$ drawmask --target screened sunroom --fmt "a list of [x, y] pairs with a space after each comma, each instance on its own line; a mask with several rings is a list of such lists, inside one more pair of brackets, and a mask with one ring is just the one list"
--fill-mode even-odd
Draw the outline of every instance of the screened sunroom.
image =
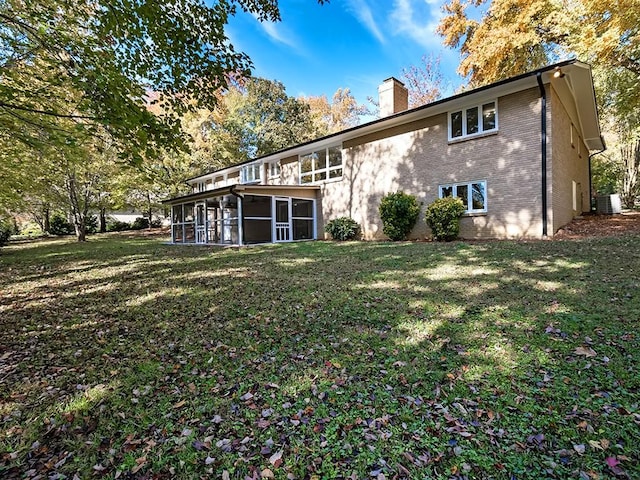
[[317, 239], [317, 212], [316, 199], [317, 187], [242, 185], [236, 185], [225, 188], [197, 193], [166, 201], [171, 207], [171, 243], [182, 244], [239, 245], [310, 240]]

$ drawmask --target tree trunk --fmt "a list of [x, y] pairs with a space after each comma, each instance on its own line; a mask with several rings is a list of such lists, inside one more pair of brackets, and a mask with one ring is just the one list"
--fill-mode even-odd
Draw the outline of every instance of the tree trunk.
[[106, 209], [105, 207], [101, 207], [99, 211], [99, 232], [101, 233], [105, 233], [106, 231]]
[[78, 242], [86, 242], [86, 218], [88, 210], [88, 205], [85, 198], [82, 199], [78, 198], [86, 192], [79, 192], [80, 187], [77, 180], [75, 171], [70, 171], [67, 175], [66, 184], [74, 227]]
[[78, 242], [85, 242], [86, 240], [86, 226], [83, 221], [79, 223], [80, 222], [74, 222], [75, 229]]
[[48, 206], [43, 207], [43, 222], [42, 229], [44, 234], [49, 235], [50, 233], [50, 210]]
[[148, 212], [147, 210], [149, 224], [148, 225], [148, 229], [151, 230], [152, 228], [152, 216], [153, 214], [152, 209], [152, 205], [151, 201], [150, 194], [151, 193], [147, 192], [147, 202]]
[[622, 182], [621, 201], [628, 208], [633, 208], [640, 191], [640, 181], [639, 177], [640, 169], [640, 140], [621, 148], [621, 152], [624, 165], [624, 170]]

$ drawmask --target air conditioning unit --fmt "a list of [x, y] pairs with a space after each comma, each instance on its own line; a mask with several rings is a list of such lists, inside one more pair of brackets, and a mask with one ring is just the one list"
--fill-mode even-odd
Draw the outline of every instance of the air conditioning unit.
[[612, 215], [613, 214], [620, 214], [622, 210], [620, 197], [619, 194], [612, 194], [610, 195], [602, 195], [596, 197], [596, 210], [598, 214]]

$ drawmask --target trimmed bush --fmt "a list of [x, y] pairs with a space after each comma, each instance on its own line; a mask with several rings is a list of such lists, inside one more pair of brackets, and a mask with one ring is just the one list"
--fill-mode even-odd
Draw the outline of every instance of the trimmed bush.
[[147, 218], [141, 217], [137, 217], [132, 224], [131, 227], [134, 230], [138, 230], [145, 229], [149, 228], [149, 221]]
[[49, 233], [57, 236], [70, 235], [75, 233], [75, 229], [73, 225], [67, 221], [64, 215], [57, 213], [51, 217], [50, 224]]
[[460, 219], [465, 210], [462, 200], [460, 198], [448, 197], [436, 200], [427, 207], [425, 219], [427, 224], [431, 229], [434, 238], [439, 241], [450, 241], [458, 238], [460, 227]]
[[379, 207], [379, 211], [383, 224], [383, 233], [389, 237], [392, 241], [404, 240], [416, 224], [420, 210], [420, 205], [415, 196], [401, 192], [397, 192], [386, 195], [382, 200]]
[[1, 220], [0, 221], [0, 247], [1, 247], [7, 244], [12, 233], [14, 228], [11, 223]]
[[324, 230], [331, 235], [334, 240], [344, 241], [349, 240], [353, 240], [357, 238], [360, 232], [360, 226], [356, 221], [349, 217], [339, 217], [328, 222]]
[[107, 232], [116, 232], [130, 230], [132, 226], [127, 222], [120, 221], [116, 220], [113, 221], [108, 223], [106, 228]]

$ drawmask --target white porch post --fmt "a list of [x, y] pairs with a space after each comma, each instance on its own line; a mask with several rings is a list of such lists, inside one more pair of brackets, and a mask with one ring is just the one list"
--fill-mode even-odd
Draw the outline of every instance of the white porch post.
[[238, 243], [239, 245], [243, 245], [243, 211], [242, 207], [243, 201], [243, 197], [238, 196], [237, 198], [238, 210]]

